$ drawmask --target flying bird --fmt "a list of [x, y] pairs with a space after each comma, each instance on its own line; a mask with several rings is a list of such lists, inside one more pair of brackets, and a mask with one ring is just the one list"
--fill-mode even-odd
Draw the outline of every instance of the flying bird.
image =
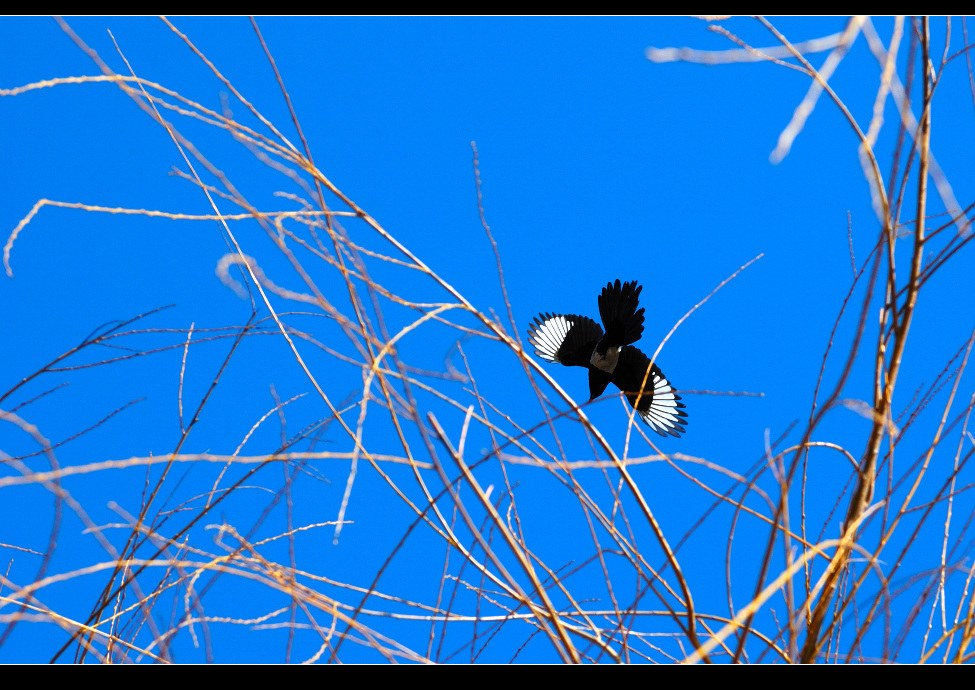
[[590, 317], [573, 314], [541, 313], [533, 319], [528, 332], [529, 340], [537, 356], [549, 362], [557, 362], [567, 366], [579, 366], [588, 368], [590, 400], [600, 397], [610, 382], [618, 387], [648, 426], [662, 436], [670, 435], [676, 437], [685, 431], [687, 413], [680, 397], [656, 363], [652, 363], [642, 351], [633, 345], [643, 334], [645, 310], [637, 305], [642, 288], [636, 281], [622, 282], [618, 279], [603, 288], [597, 300], [602, 327]]

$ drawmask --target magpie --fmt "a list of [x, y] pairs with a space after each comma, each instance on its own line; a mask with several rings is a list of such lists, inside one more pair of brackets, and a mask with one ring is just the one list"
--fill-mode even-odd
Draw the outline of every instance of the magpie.
[[544, 312], [534, 318], [529, 329], [528, 336], [537, 356], [549, 362], [557, 362], [567, 366], [579, 366], [588, 368], [590, 400], [599, 397], [611, 382], [621, 390], [646, 424], [660, 435], [678, 437], [685, 431], [687, 413], [680, 397], [658, 366], [633, 344], [641, 337], [644, 329], [645, 308], [637, 308], [642, 286], [635, 281], [622, 282], [618, 279], [603, 288], [597, 300], [602, 327], [591, 318], [575, 314], [559, 314]]

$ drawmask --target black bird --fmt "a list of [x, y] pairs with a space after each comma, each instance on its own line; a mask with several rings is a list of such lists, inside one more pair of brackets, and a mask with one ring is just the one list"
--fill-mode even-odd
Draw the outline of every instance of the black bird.
[[636, 281], [622, 282], [618, 279], [603, 288], [598, 298], [598, 306], [603, 328], [589, 317], [572, 314], [542, 313], [535, 317], [529, 329], [529, 341], [535, 349], [536, 355], [547, 361], [565, 365], [587, 367], [589, 374], [590, 401], [600, 396], [610, 382], [622, 390], [643, 421], [661, 436], [670, 435], [678, 438], [685, 430], [687, 414], [680, 397], [659, 368], [639, 348], [632, 346], [643, 334], [644, 308], [637, 308], [641, 287]]

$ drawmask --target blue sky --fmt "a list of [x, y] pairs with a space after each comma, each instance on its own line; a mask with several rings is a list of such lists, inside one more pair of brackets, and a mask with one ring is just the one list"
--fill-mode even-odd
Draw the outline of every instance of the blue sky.
[[[880, 233], [852, 128], [835, 104], [822, 96], [784, 161], [769, 157], [810, 85], [807, 74], [766, 62], [712, 66], [647, 60], [648, 47], [736, 48], [700, 18], [646, 17], [259, 17], [258, 21], [318, 169], [447, 284], [520, 338], [540, 311], [597, 315], [596, 296], [613, 279], [640, 281], [647, 322], [641, 346], [649, 355], [680, 320], [656, 360], [685, 399], [689, 425], [680, 439], [628, 435], [624, 405], [609, 393], [584, 409], [618, 454], [639, 458], [661, 453], [718, 493], [765, 462], [767, 445], [783, 436], [779, 450], [799, 441], [837, 314]], [[45, 373], [0, 401], [54, 445], [60, 467], [175, 453], [185, 421], [207, 391], [252, 307], [215, 275], [228, 240], [216, 222], [44, 207], [18, 235], [0, 285], [4, 330], [0, 395], [98, 329], [171, 304], [136, 325], [151, 330], [118, 343], [159, 353], [103, 366]], [[207, 197], [184, 176], [187, 166], [170, 136], [112, 83], [67, 83], [0, 97], [4, 192], [0, 197], [3, 241], [39, 200], [188, 215], [212, 214]], [[277, 494], [293, 465], [264, 467], [180, 539], [212, 555], [217, 524], [231, 525], [252, 542], [344, 517], [349, 524], [304, 529], [289, 552], [284, 538], [266, 545], [265, 558], [296, 561], [311, 587], [331, 588], [313, 576], [367, 588], [381, 569], [379, 591], [433, 607], [441, 583], [475, 582], [428, 528], [409, 529], [416, 515], [364, 461], [350, 483], [348, 461], [315, 460], [297, 472], [288, 500]], [[312, 424], [323, 428], [291, 450], [344, 452], [353, 449], [260, 304], [261, 334], [245, 338], [179, 453], [261, 455]], [[723, 508], [707, 513], [716, 498], [661, 460], [633, 466], [632, 474], [672, 545], [692, 531], [678, 554], [700, 610], [724, 616], [749, 600], [769, 528]], [[518, 357], [498, 342], [454, 328], [485, 329], [456, 308], [404, 336], [396, 350], [427, 384], [463, 403], [453, 407], [429, 392], [417, 393], [424, 426], [431, 412], [457, 444], [472, 385], [434, 375], [466, 367], [457, 343], [499, 425], [530, 429], [546, 418]], [[170, 652], [176, 662], [328, 660], [300, 610], [294, 639], [287, 636], [288, 612], [255, 624], [291, 600], [243, 576], [224, 575], [207, 588], [202, 603], [211, 620], [206, 644], [192, 637], [208, 624], [178, 627]], [[68, 17], [72, 29], [119, 74], [134, 74], [273, 136], [168, 26], [157, 17]], [[502, 474], [489, 432], [475, 422], [465, 448], [484, 486], [512, 483], [521, 525], [533, 552], [552, 569], [571, 570], [594, 554], [583, 510], [556, 473], [512, 461]], [[972, 333], [971, 257], [967, 245], [924, 287], [893, 408], [910, 409], [915, 392], [930, 386]], [[177, 17], [170, 20], [247, 100], [291, 142], [302, 146], [272, 70], [247, 17]], [[472, 646], [467, 622], [454, 624], [430, 649], [431, 624], [366, 615], [365, 623], [419, 654], [447, 662], [558, 662], [549, 639], [510, 622]], [[0, 21], [0, 90], [100, 71], [51, 17], [2, 17]], [[327, 395], [354, 426], [363, 388], [354, 345], [316, 306], [271, 295], [272, 305], [301, 333], [296, 346]], [[256, 209], [293, 211], [307, 192], [221, 129], [166, 111], [181, 132]], [[52, 492], [35, 481], [0, 489], [0, 573], [21, 587], [36, 578], [55, 520]], [[931, 150], [962, 207], [972, 201], [973, 99], [963, 56], [946, 67], [934, 103]], [[75, 573], [109, 558], [74, 509], [63, 506], [58, 540], [44, 572], [73, 575], [44, 589], [44, 605], [73, 620], [86, 620], [109, 572]], [[64, 487], [117, 548], [162, 468], [140, 466], [72, 475]], [[251, 467], [189, 462], [175, 465], [150, 507], [168, 538], [199, 510], [208, 491]], [[812, 540], [837, 537], [851, 471], [841, 454], [812, 454], [806, 507]], [[873, 111], [880, 69], [861, 34], [829, 82], [865, 131]], [[0, 662], [43, 662], [55, 657], [69, 635], [54, 622], [4, 620]], [[274, 283], [300, 293], [308, 290], [259, 225], [239, 220], [230, 229]], [[368, 259], [373, 278], [405, 299], [426, 304], [456, 301], [423, 272]], [[814, 436], [862, 454], [870, 424], [850, 403], [830, 411]], [[4, 477], [51, 469], [24, 425], [0, 425], [0, 451], [26, 464], [5, 468]], [[795, 44], [843, 31], [846, 17], [783, 17], [769, 20]], [[861, 283], [836, 331], [822, 389], [836, 385], [865, 292]], [[910, 465], [930, 441], [951, 386], [941, 387], [897, 456]], [[300, 257], [324, 295], [348, 316], [353, 314], [341, 274], [309, 253]], [[376, 408], [365, 436], [372, 453], [402, 454], [388, 415]], [[557, 422], [568, 460], [603, 458], [572, 418]], [[776, 38], [756, 20], [744, 16], [716, 22], [755, 47], [775, 46]], [[658, 652], [636, 653], [632, 661], [681, 659], [672, 619], [640, 629], [663, 636]], [[871, 401], [872, 358], [856, 359], [841, 399]], [[603, 574], [587, 566], [569, 580], [596, 610], [607, 605]], [[340, 218], [354, 243], [403, 260], [395, 248], [358, 219]], [[511, 329], [493, 251], [479, 216], [471, 142], [476, 144], [484, 216], [496, 241], [515, 328]], [[897, 112], [888, 100], [876, 152], [885, 176], [897, 144]], [[589, 395], [583, 370], [545, 364], [546, 371], [580, 404]], [[578, 469], [579, 480], [612, 510], [613, 471]], [[163, 630], [183, 614], [182, 588], [160, 597], [153, 614]], [[116, 633], [142, 648], [152, 648], [150, 628], [130, 612]], [[664, 559], [632, 503], [625, 510], [654, 568]], [[390, 334], [415, 321], [419, 313], [381, 298]], [[346, 661], [383, 662], [368, 646], [347, 643], [337, 655]], [[423, 507], [423, 497], [404, 466], [392, 466], [393, 480]], [[916, 662], [926, 644], [912, 631], [898, 658]], [[911, 573], [930, 573], [939, 549], [922, 547]], [[79, 365], [123, 351], [88, 348], [70, 361]], [[368, 599], [363, 608], [418, 613], [418, 609]], [[896, 653], [879, 641], [859, 650], [868, 659]], [[945, 44], [945, 20], [931, 20], [939, 59]], [[961, 20], [953, 21], [947, 54], [963, 46]], [[889, 43], [894, 18], [873, 19], [877, 35]], [[876, 341], [876, 295], [865, 337], [868, 351]], [[477, 605], [466, 590], [458, 595], [457, 612], [472, 613]], [[681, 318], [745, 264], [749, 265], [682, 322]], [[567, 404], [536, 376], [556, 413]], [[966, 405], [973, 387], [963, 374], [957, 399]], [[276, 400], [298, 399], [261, 424]], [[946, 202], [933, 191], [929, 213], [943, 213]], [[953, 510], [967, 517], [972, 505], [964, 493]], [[13, 616], [17, 602], [0, 600], [0, 616]], [[552, 433], [538, 432], [541, 444], [558, 453]], [[412, 447], [428, 462], [419, 434], [410, 433]], [[621, 568], [619, 588], [633, 587], [633, 574]], [[762, 622], [775, 631], [774, 603]], [[223, 214], [240, 208], [218, 197]], [[951, 444], [971, 441], [955, 428]], [[757, 484], [776, 490], [767, 471]], [[451, 478], [458, 470], [439, 449]], [[338, 600], [359, 602], [340, 586]], [[911, 258], [898, 244], [899, 267]], [[953, 450], [935, 458], [950, 467]], [[828, 52], [808, 56], [819, 67]]]

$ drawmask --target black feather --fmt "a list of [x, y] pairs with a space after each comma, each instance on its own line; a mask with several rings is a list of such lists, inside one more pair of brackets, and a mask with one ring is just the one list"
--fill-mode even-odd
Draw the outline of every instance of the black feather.
[[618, 279], [613, 283], [606, 284], [598, 298], [598, 307], [605, 334], [597, 347], [601, 354], [606, 352], [609, 347], [618, 347], [636, 342], [642, 335], [644, 328], [644, 308], [637, 308], [640, 293], [643, 289], [634, 280], [622, 283]]

